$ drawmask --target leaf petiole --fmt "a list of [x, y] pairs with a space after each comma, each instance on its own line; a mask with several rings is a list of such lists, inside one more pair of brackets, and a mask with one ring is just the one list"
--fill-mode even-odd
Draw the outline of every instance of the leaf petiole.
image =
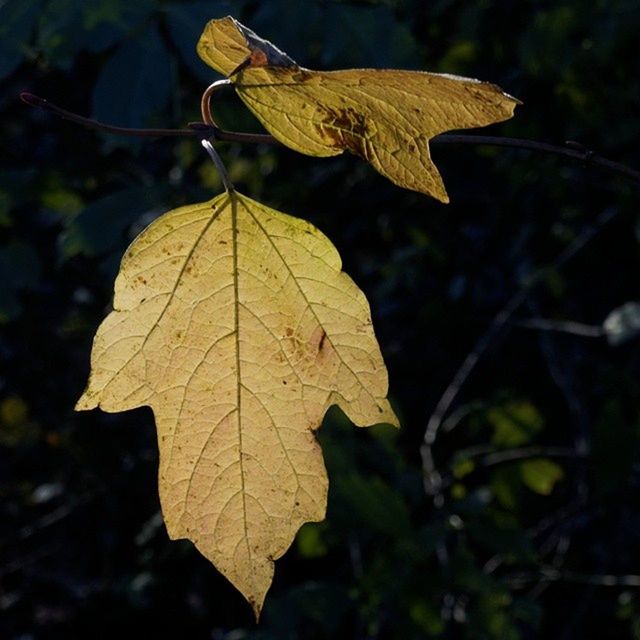
[[200, 142], [211, 158], [218, 171], [225, 190], [228, 193], [233, 193], [235, 189], [230, 179], [226, 168], [219, 155], [209, 140], [204, 139]]
[[215, 92], [222, 87], [230, 85], [231, 81], [228, 79], [223, 79], [214, 82], [206, 88], [201, 98], [201, 111], [203, 122], [207, 125], [216, 129], [218, 128], [212, 116], [210, 105], [211, 98]]

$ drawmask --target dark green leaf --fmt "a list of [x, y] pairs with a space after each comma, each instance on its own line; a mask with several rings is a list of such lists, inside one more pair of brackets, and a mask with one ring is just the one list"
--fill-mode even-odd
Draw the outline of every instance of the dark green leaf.
[[171, 58], [156, 28], [150, 28], [139, 37], [133, 40], [127, 41], [117, 48], [103, 68], [93, 91], [93, 115], [97, 119], [123, 126], [134, 127], [143, 127], [149, 124], [150, 117], [161, 112], [167, 105], [172, 84], [173, 70]]
[[22, 60], [27, 50], [29, 40], [42, 4], [42, 0], [11, 0], [0, 3], [0, 80], [14, 71]]

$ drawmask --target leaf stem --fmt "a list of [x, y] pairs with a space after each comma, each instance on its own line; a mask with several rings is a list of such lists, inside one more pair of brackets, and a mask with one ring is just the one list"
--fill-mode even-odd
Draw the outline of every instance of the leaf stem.
[[217, 81], [208, 86], [201, 98], [201, 113], [203, 121], [208, 126], [218, 129], [211, 112], [211, 105], [210, 107], [211, 98], [216, 91], [223, 87], [231, 84], [230, 80], [225, 78]]
[[226, 192], [231, 193], [235, 191], [234, 187], [231, 181], [224, 165], [219, 155], [209, 140], [204, 139], [201, 140], [201, 144], [205, 149], [211, 158], [218, 171]]
[[[26, 92], [20, 94], [21, 100], [30, 106], [42, 108], [62, 118], [91, 129], [97, 130], [116, 135], [152, 137], [179, 137], [212, 138], [217, 141], [223, 141], [253, 144], [281, 144], [270, 134], [257, 134], [222, 130], [215, 124], [210, 111], [210, 98], [218, 89], [229, 84], [229, 79], [224, 79], [211, 84], [202, 95], [201, 106], [204, 122], [190, 123], [186, 129], [154, 129], [119, 127], [81, 116], [58, 106], [39, 96]], [[486, 145], [519, 149], [563, 157], [580, 162], [586, 166], [594, 166], [628, 179], [640, 185], [640, 171], [596, 154], [582, 145], [573, 141], [568, 141], [563, 145], [556, 145], [527, 139], [469, 134], [442, 134], [433, 138], [430, 142], [438, 144]]]

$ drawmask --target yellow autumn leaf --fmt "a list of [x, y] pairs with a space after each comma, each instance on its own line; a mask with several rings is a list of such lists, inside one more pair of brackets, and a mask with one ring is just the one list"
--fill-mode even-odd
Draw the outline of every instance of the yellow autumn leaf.
[[115, 286], [114, 311], [103, 321], [94, 339], [90, 381], [76, 408], [83, 411], [97, 406], [114, 413], [147, 404], [154, 410], [160, 453], [159, 486], [163, 515], [171, 538], [188, 538], [242, 592], [258, 616], [273, 574], [273, 561], [284, 554], [302, 523], [324, 519], [328, 483], [321, 451], [314, 434], [329, 406], [336, 403], [357, 426], [398, 422], [386, 398], [387, 374], [372, 326], [369, 305], [363, 293], [341, 269], [341, 259], [330, 241], [311, 224], [267, 207], [232, 191], [205, 203], [183, 207], [165, 214], [140, 234], [124, 256]]
[[229, 16], [208, 22], [197, 46], [198, 55], [210, 66], [231, 79], [239, 96], [272, 135], [281, 142], [299, 152], [314, 156], [333, 156], [347, 150], [365, 159], [378, 171], [399, 186], [428, 194], [444, 202], [449, 201], [441, 176], [432, 160], [428, 143], [431, 138], [446, 131], [484, 126], [510, 118], [518, 101], [493, 84], [456, 76], [415, 71], [362, 69], [331, 71], [315, 71], [300, 67], [281, 51]]

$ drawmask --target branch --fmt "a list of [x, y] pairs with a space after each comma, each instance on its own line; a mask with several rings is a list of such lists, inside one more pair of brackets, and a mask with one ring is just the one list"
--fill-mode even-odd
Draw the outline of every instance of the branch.
[[475, 461], [477, 466], [482, 467], [489, 467], [511, 462], [537, 458], [564, 458], [581, 457], [579, 453], [574, 449], [569, 447], [532, 445], [531, 446], [521, 447], [498, 451], [494, 451], [487, 453], [481, 451]]
[[[532, 445], [499, 451], [493, 451], [484, 447], [479, 447], [475, 450], [463, 450], [457, 455], [457, 459], [474, 461], [474, 473], [478, 470], [518, 461], [542, 458], [556, 458], [560, 459], [585, 457], [581, 453], [570, 447]], [[454, 481], [454, 476], [450, 473], [441, 478], [441, 491], [449, 487]]]
[[213, 138], [214, 140], [247, 143], [278, 144], [272, 136], [265, 134], [256, 134], [236, 132], [226, 132], [214, 126], [199, 122], [189, 123], [188, 129], [140, 128], [121, 127], [104, 123], [97, 120], [85, 117], [60, 107], [43, 98], [27, 92], [20, 93], [20, 98], [24, 103], [37, 108], [41, 108], [61, 118], [90, 129], [96, 130], [115, 135], [142, 137], [187, 137], [204, 139]]
[[566, 141], [564, 146], [559, 146], [532, 140], [506, 137], [451, 134], [446, 134], [435, 137], [433, 142], [456, 144], [478, 144], [514, 148], [544, 153], [563, 157], [575, 160], [587, 165], [597, 166], [608, 171], [630, 179], [635, 182], [640, 183], [640, 172], [625, 165], [608, 159], [596, 154], [591, 150], [574, 141]]
[[531, 582], [536, 582], [540, 580], [550, 582], [565, 581], [590, 585], [597, 586], [630, 587], [640, 587], [640, 575], [587, 574], [583, 574], [567, 570], [559, 570], [550, 566], [540, 568], [539, 572], [517, 573], [501, 577], [505, 582], [511, 586], [516, 587], [521, 587]]
[[[224, 141], [255, 144], [280, 144], [273, 136], [266, 134], [256, 134], [240, 132], [225, 131], [212, 124], [190, 122], [187, 129], [151, 129], [120, 127], [100, 122], [94, 119], [84, 117], [60, 107], [43, 98], [24, 91], [20, 96], [21, 100], [31, 106], [44, 109], [62, 118], [88, 128], [116, 135], [151, 137], [181, 137], [212, 138], [217, 141]], [[586, 165], [595, 166], [640, 184], [640, 172], [625, 165], [600, 156], [578, 143], [568, 140], [564, 146], [550, 144], [532, 140], [506, 137], [461, 134], [442, 134], [431, 139], [434, 144], [457, 144], [499, 146], [543, 153], [567, 158]]]
[[54, 104], [43, 98], [27, 92], [20, 93], [20, 98], [25, 104], [48, 111], [61, 118], [75, 123], [90, 129], [98, 130], [116, 135], [144, 137], [191, 137], [202, 135], [202, 131], [197, 128], [191, 129], [148, 129], [121, 127], [103, 123], [80, 115], [62, 108]]
[[[585, 402], [579, 395], [574, 379], [574, 372], [569, 372], [568, 368], [571, 364], [571, 360], [560, 354], [553, 334], [547, 331], [538, 334], [538, 339], [542, 353], [552, 378], [565, 400], [573, 420], [574, 426], [574, 447], [582, 456], [582, 464], [577, 466], [573, 478], [578, 496], [583, 500], [587, 501], [588, 485], [586, 458], [590, 450], [589, 421], [585, 408]], [[529, 309], [534, 313], [539, 314], [539, 308], [532, 296], [527, 302]], [[600, 327], [592, 327], [601, 331], [600, 335], [604, 335], [604, 329]]]
[[[433, 497], [436, 508], [443, 507], [444, 497], [442, 493], [442, 478], [436, 467], [432, 449], [444, 420], [461, 389], [481, 358], [502, 332], [517, 309], [525, 302], [533, 288], [542, 281], [548, 271], [548, 266], [537, 270], [507, 302], [497, 314], [484, 334], [479, 338], [458, 369], [437, 403], [435, 408], [428, 421], [421, 449], [425, 492]], [[598, 218], [594, 226], [590, 226], [556, 257], [551, 266], [552, 269], [558, 269], [585, 247], [616, 215], [617, 211], [613, 209], [607, 209]]]
[[576, 336], [592, 338], [599, 338], [606, 335], [604, 328], [599, 325], [589, 325], [573, 321], [560, 321], [541, 318], [532, 318], [528, 319], [517, 319], [510, 321], [514, 326], [522, 328], [548, 332], [557, 332], [570, 334]]

